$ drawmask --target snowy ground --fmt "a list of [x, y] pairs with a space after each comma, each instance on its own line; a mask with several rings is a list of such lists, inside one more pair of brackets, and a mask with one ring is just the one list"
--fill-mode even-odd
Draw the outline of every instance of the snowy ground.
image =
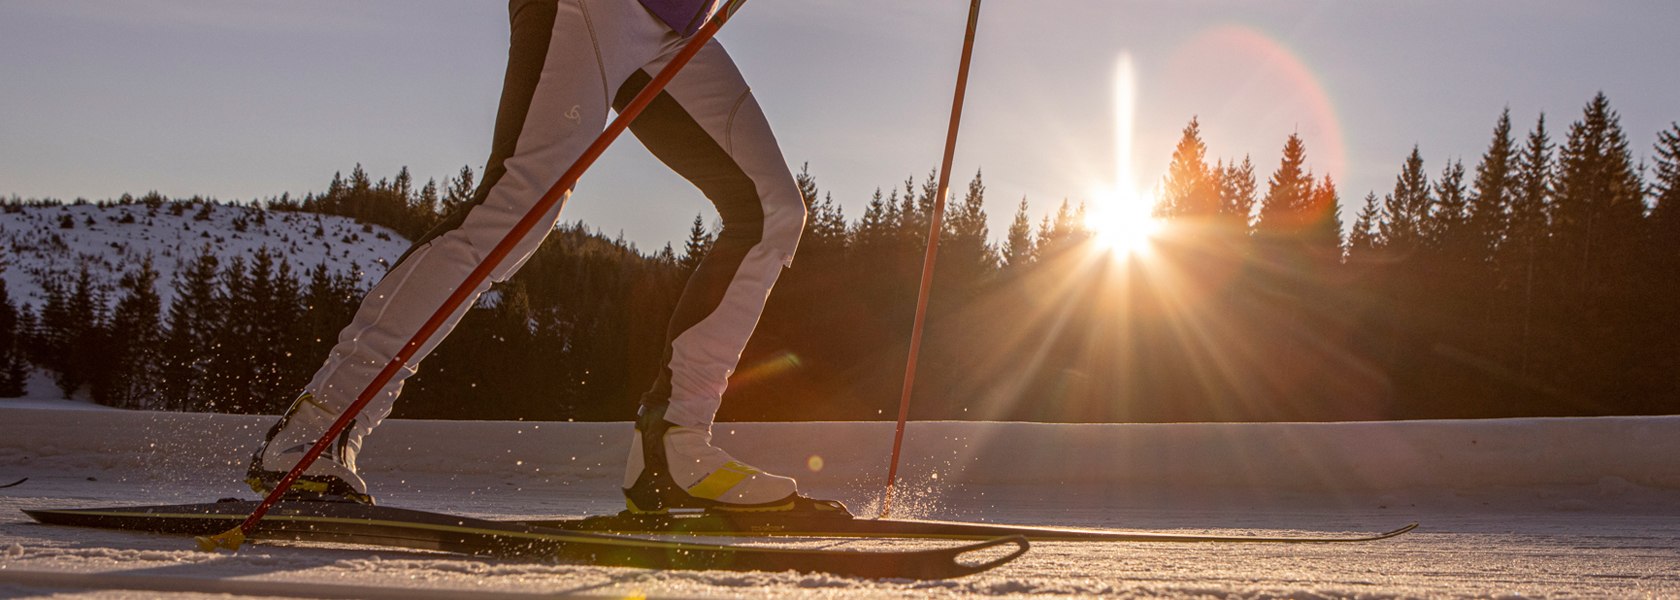
[[[326, 263], [335, 274], [354, 265], [365, 279], [377, 279], [410, 243], [387, 228], [361, 224], [347, 217], [296, 212], [267, 212], [244, 205], [218, 205], [201, 220], [198, 216], [204, 204], [192, 204], [177, 216], [166, 206], [153, 212], [141, 204], [99, 206], [87, 204], [28, 208], [15, 213], [0, 212], [0, 274], [15, 304], [30, 304], [38, 310], [45, 301], [39, 276], [53, 272], [74, 276], [78, 268], [86, 266], [97, 283], [113, 285], [145, 257], [151, 257], [160, 276], [156, 288], [166, 309], [174, 297], [172, 275], [207, 247], [224, 265], [235, 256], [250, 260], [263, 247], [289, 262], [294, 276], [305, 277], [316, 264]], [[70, 220], [71, 228], [62, 228], [64, 218]], [[243, 232], [234, 223], [245, 222]], [[120, 294], [112, 294], [113, 305]]]
[[[1677, 597], [1680, 592], [1680, 417], [1339, 424], [1162, 425], [1048, 425], [981, 423], [912, 423], [904, 516], [1177, 531], [1262, 532], [1376, 531], [1419, 520], [1424, 527], [1401, 538], [1368, 544], [1300, 546], [1040, 543], [1014, 563], [983, 575], [938, 582], [874, 581], [785, 573], [672, 572], [483, 560], [397, 551], [273, 544], [249, 546], [236, 555], [199, 554], [182, 538], [41, 526], [28, 521], [19, 508], [190, 502], [249, 494], [237, 482], [246, 455], [267, 418], [57, 409], [52, 401], [0, 402], [0, 485], [27, 476], [28, 482], [0, 491], [0, 597], [61, 594], [83, 597], [153, 597], [161, 591], [317, 597], [454, 597], [469, 592], [487, 597], [741, 597], [1048, 597]], [[392, 421], [370, 440], [363, 467], [383, 504], [484, 516], [578, 515], [618, 510], [617, 479], [627, 442], [628, 424]], [[891, 437], [891, 423], [721, 424], [717, 432], [725, 447], [766, 468], [798, 474], [806, 491], [843, 500], [870, 515]], [[907, 547], [920, 542], [801, 540], [782, 543], [844, 548]]]

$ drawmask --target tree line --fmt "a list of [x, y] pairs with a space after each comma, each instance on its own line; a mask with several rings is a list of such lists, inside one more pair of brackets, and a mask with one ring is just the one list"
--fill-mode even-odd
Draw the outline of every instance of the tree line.
[[[1066, 200], [1035, 224], [1022, 197], [1007, 231], [995, 243], [987, 225], [984, 178], [978, 172], [946, 210], [912, 417], [1057, 421], [1312, 420], [1670, 413], [1680, 411], [1680, 270], [1680, 124], [1659, 133], [1650, 165], [1639, 163], [1609, 101], [1600, 93], [1555, 143], [1543, 115], [1520, 140], [1508, 111], [1497, 118], [1486, 150], [1472, 166], [1456, 159], [1428, 167], [1418, 147], [1401, 159], [1393, 189], [1368, 193], [1344, 226], [1336, 181], [1310, 171], [1305, 139], [1289, 136], [1280, 161], [1263, 180], [1250, 159], [1212, 158], [1194, 118], [1184, 129], [1156, 198], [1155, 215], [1167, 225], [1145, 252], [1126, 254], [1104, 250], [1084, 205]], [[83, 274], [63, 274], [43, 286], [49, 301], [38, 311], [0, 301], [0, 396], [27, 361], [54, 374], [65, 393], [86, 385], [102, 403], [179, 410], [277, 412], [306, 382], [369, 282], [333, 275], [324, 264], [300, 276], [276, 253], [264, 251], [220, 265], [207, 251], [174, 276], [175, 302], [164, 311], [150, 290], [158, 276], [141, 264], [118, 283], [114, 303]], [[512, 280], [494, 287], [407, 384], [395, 415], [405, 417], [611, 420], [628, 419], [659, 366], [665, 322], [686, 278], [719, 232], [698, 214], [683, 245], [647, 252], [576, 223], [560, 227]], [[810, 211], [794, 266], [785, 271], [737, 371], [720, 417], [726, 420], [891, 419], [896, 413], [923, 254], [937, 189], [933, 173], [875, 192], [859, 216], [851, 219], [805, 168], [796, 177]], [[375, 182], [359, 167], [317, 195], [269, 199], [267, 209], [345, 214], [415, 238], [472, 197], [473, 171], [416, 187], [407, 171]]]

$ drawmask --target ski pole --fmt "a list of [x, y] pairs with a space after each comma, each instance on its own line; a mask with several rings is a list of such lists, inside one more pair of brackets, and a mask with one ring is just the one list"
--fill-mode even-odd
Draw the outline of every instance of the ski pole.
[[511, 252], [514, 246], [534, 229], [550, 209], [560, 205], [581, 176], [662, 90], [667, 84], [716, 33], [743, 4], [746, 0], [728, 0], [702, 28], [698, 30], [673, 58], [619, 114], [558, 180], [501, 240], [373, 379], [352, 403], [240, 525], [223, 533], [195, 538], [199, 549], [210, 552], [220, 548], [236, 551], [265, 515], [297, 479], [408, 361], [489, 276]]
[[897, 421], [880, 517], [885, 519], [889, 514], [910, 403], [937, 253], [956, 142], [965, 92], [981, 0], [972, 0], [968, 17], [967, 26], [959, 67], [941, 168], [939, 174], [937, 193], [932, 213], [928, 245], [925, 253]]

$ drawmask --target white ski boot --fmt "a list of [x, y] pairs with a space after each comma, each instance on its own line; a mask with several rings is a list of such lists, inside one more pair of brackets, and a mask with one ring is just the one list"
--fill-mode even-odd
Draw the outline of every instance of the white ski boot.
[[[264, 441], [254, 454], [245, 481], [259, 494], [268, 495], [318, 440], [319, 433], [326, 430], [336, 417], [315, 402], [311, 394], [305, 391], [267, 433]], [[366, 482], [356, 473], [355, 460], [361, 446], [361, 435], [352, 421], [288, 489], [282, 498], [290, 500], [346, 501], [372, 505], [375, 501], [367, 492]]]
[[710, 429], [679, 426], [664, 420], [665, 407], [644, 408], [639, 416], [627, 466], [623, 490], [627, 500], [628, 512], [634, 514], [665, 514], [671, 509], [700, 509], [749, 512], [804, 511], [828, 515], [850, 515], [845, 507], [837, 501], [815, 500], [799, 495], [794, 479], [768, 473], [739, 461], [711, 444]]

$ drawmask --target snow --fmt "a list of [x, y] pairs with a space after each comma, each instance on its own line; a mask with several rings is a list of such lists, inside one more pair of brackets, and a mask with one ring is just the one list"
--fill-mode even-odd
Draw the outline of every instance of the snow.
[[[335, 274], [356, 263], [365, 278], [377, 278], [409, 245], [408, 241], [386, 228], [361, 224], [350, 218], [315, 213], [264, 211], [245, 205], [215, 205], [203, 221], [196, 218], [204, 203], [191, 203], [175, 216], [167, 204], [151, 212], [144, 204], [110, 205], [83, 204], [46, 207], [26, 207], [15, 213], [0, 211], [0, 273], [14, 304], [28, 303], [38, 309], [45, 301], [38, 275], [56, 270], [74, 276], [79, 267], [86, 264], [97, 281], [114, 286], [123, 273], [135, 267], [145, 256], [151, 256], [160, 275], [156, 288], [166, 308], [175, 295], [170, 280], [177, 267], [194, 258], [207, 244], [224, 266], [234, 257], [249, 259], [264, 246], [289, 262], [294, 274], [302, 280], [315, 265], [326, 262]], [[65, 215], [74, 226], [66, 230], [60, 226]], [[245, 220], [245, 232], [237, 231], [235, 220]], [[264, 213], [264, 222], [257, 223], [257, 214]]]
[[[20, 486], [0, 490], [0, 596], [68, 591], [95, 597], [147, 597], [167, 593], [430, 598], [460, 594], [688, 597], [1218, 597], [1222, 598], [1680, 596], [1680, 417], [1651, 417], [1306, 424], [1073, 425], [957, 422], [911, 423], [895, 516], [1236, 534], [1377, 531], [1420, 520], [1422, 528], [1398, 539], [1359, 545], [1215, 545], [1039, 543], [1022, 559], [988, 573], [943, 582], [877, 581], [788, 573], [673, 572], [474, 559], [416, 552], [289, 544], [252, 544], [236, 555], [200, 554], [183, 538], [35, 525], [18, 508], [173, 503], [253, 495], [238, 482], [249, 451], [272, 417], [27, 408], [0, 403], [0, 484], [28, 476]], [[631, 426], [626, 423], [393, 421], [369, 438], [362, 466], [381, 503], [487, 517], [568, 516], [614, 511], [622, 507], [617, 490]], [[797, 476], [806, 493], [841, 499], [862, 515], [876, 510], [893, 424], [873, 423], [730, 423], [716, 426], [718, 442], [748, 462]], [[862, 540], [772, 540], [748, 542], [843, 548], [900, 548], [940, 542]]]

